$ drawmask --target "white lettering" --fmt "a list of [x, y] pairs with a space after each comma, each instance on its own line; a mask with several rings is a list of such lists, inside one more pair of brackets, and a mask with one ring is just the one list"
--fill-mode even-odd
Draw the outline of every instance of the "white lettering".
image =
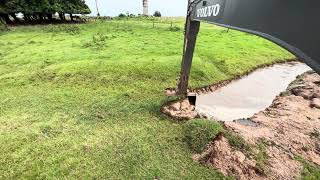
[[220, 10], [220, 6], [221, 5], [217, 4], [215, 6], [214, 5], [213, 16], [217, 16], [219, 14]]
[[208, 8], [209, 12], [208, 10], [208, 15], [209, 17], [212, 16], [213, 10], [214, 10], [214, 6], [211, 6]]
[[204, 12], [204, 17], [207, 17], [208, 7], [205, 7]]
[[218, 16], [218, 15], [220, 11], [220, 4], [215, 4], [217, 5], [214, 5], [206, 7], [199, 9], [197, 9], [197, 17], [200, 18], [198, 17], [202, 18], [205, 17]]

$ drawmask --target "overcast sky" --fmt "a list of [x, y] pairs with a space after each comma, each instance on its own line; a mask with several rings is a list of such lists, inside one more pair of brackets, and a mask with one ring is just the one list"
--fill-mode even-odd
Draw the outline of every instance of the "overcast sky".
[[[98, 0], [98, 4], [99, 10], [101, 15], [106, 16], [116, 16], [120, 14], [120, 13], [124, 13], [128, 12], [134, 14], [142, 14], [142, 0]], [[164, 16], [185, 16], [186, 12], [187, 4], [188, 0], [149, 0], [149, 14], [153, 14], [154, 11], [159, 10], [162, 14]], [[91, 16], [92, 15], [97, 15], [96, 11], [95, 0], [86, 0], [86, 2], [90, 8], [92, 12]]]

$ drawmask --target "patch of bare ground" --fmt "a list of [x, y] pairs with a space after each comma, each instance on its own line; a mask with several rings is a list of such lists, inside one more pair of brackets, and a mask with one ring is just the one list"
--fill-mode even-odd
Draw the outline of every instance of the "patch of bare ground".
[[190, 103], [188, 99], [183, 100], [174, 102], [173, 102], [163, 107], [162, 107], [161, 111], [168, 116], [175, 119], [180, 120], [188, 120], [196, 118], [198, 115], [198, 114], [195, 110], [195, 106], [191, 104]]
[[265, 176], [260, 172], [256, 165], [256, 161], [250, 158], [247, 158], [243, 152], [236, 150], [230, 145], [229, 141], [225, 138], [222, 133], [218, 135], [202, 154], [197, 154], [193, 156], [194, 160], [201, 163], [215, 168], [221, 171], [225, 175], [230, 176], [234, 176], [238, 179], [265, 179]]
[[[232, 147], [226, 138], [222, 134], [215, 139], [208, 147], [206, 151], [199, 155], [195, 155], [194, 159], [207, 165], [216, 168], [226, 175], [234, 176], [238, 179], [298, 179], [303, 168], [301, 163], [294, 158], [297, 156], [301, 157], [317, 165], [320, 165], [320, 83], [320, 76], [313, 72], [307, 72], [300, 76], [293, 82], [289, 86], [286, 92], [277, 97], [269, 108], [254, 115], [251, 119], [253, 122], [258, 124], [258, 126], [249, 126], [234, 122], [225, 122], [226, 129], [241, 136], [245, 141], [253, 146], [253, 156], [243, 151], [239, 151]], [[256, 146], [262, 142], [265, 144], [265, 158], [263, 161], [263, 171], [261, 171], [261, 160], [257, 159], [258, 155], [262, 151]]]

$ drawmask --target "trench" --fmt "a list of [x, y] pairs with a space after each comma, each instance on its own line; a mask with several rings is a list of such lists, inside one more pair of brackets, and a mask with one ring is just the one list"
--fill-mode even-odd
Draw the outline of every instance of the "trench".
[[225, 86], [211, 93], [199, 95], [197, 94], [196, 109], [199, 114], [218, 121], [232, 121], [236, 120], [245, 121], [256, 113], [260, 112], [270, 106], [277, 95], [286, 90], [289, 84], [296, 79], [296, 77], [311, 69], [305, 63], [295, 62], [289, 62], [291, 63], [278, 64], [257, 70], [248, 75]]

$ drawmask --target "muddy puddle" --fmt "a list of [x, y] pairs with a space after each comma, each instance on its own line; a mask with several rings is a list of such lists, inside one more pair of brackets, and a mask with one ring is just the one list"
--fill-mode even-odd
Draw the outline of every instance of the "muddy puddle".
[[198, 113], [219, 121], [230, 121], [249, 118], [255, 114], [265, 109], [270, 106], [277, 95], [284, 91], [295, 78], [299, 75], [311, 69], [307, 65], [297, 62], [293, 63], [277, 64], [266, 68], [260, 69], [239, 80], [235, 81], [224, 87], [223, 87], [212, 93], [199, 95], [197, 97], [196, 109]]

